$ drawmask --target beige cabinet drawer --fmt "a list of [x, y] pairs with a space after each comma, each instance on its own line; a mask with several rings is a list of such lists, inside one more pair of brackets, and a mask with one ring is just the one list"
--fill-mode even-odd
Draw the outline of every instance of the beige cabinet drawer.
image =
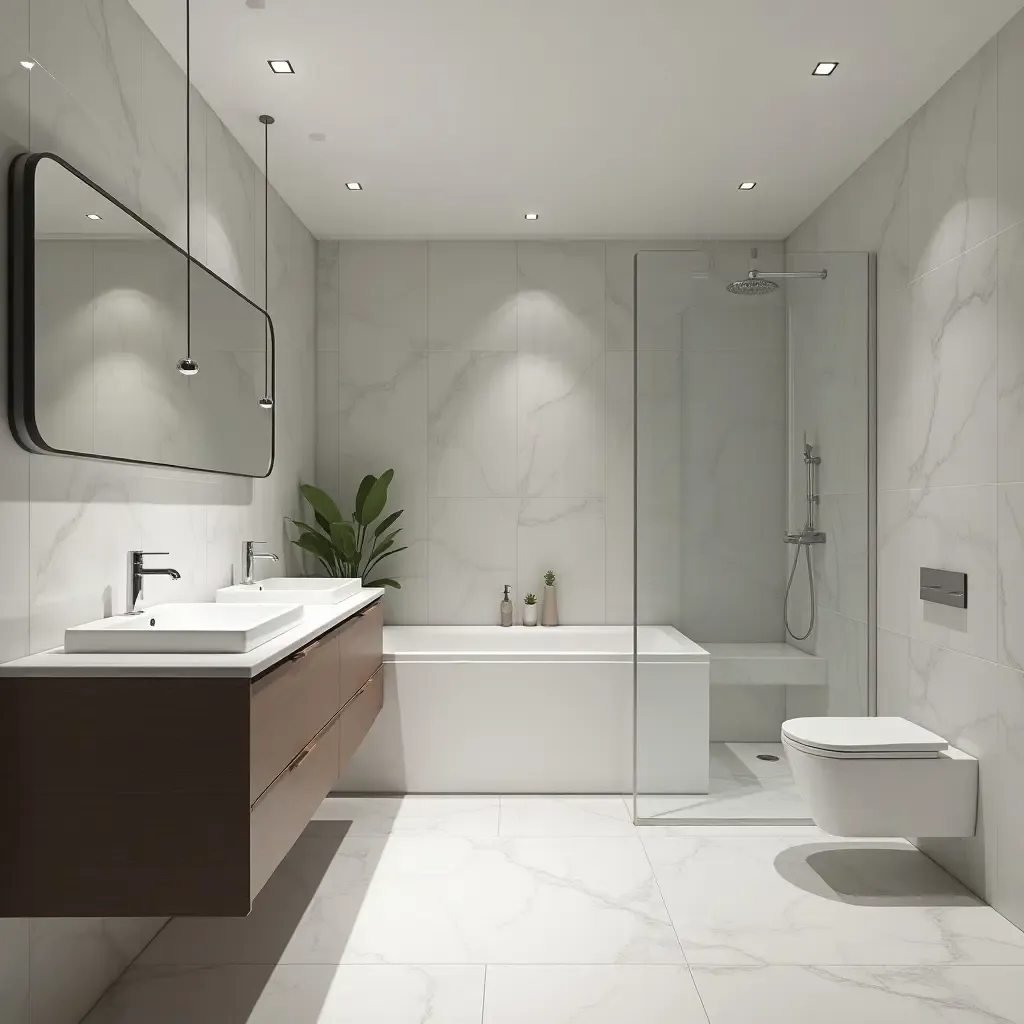
[[339, 631], [309, 643], [254, 683], [251, 694], [250, 717], [250, 805], [254, 802], [322, 727], [335, 715], [342, 705], [339, 692]]
[[339, 758], [337, 776], [341, 776], [350, 759], [363, 740], [383, 706], [383, 665], [357, 694], [345, 706], [340, 716]]
[[383, 608], [382, 601], [361, 611], [337, 630], [340, 655], [340, 696], [342, 705], [361, 689], [381, 665], [383, 650]]
[[250, 818], [250, 894], [254, 898], [290, 850], [309, 822], [337, 778], [341, 715], [305, 747], [254, 806]]

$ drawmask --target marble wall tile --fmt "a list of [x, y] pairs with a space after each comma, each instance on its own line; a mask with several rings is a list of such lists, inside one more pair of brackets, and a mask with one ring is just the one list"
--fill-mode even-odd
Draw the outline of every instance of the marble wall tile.
[[318, 350], [338, 350], [340, 341], [340, 279], [339, 274], [340, 242], [319, 240], [316, 244], [316, 346]]
[[518, 511], [518, 584], [521, 598], [527, 591], [542, 594], [544, 572], [552, 568], [557, 575], [559, 621], [563, 624], [589, 624], [605, 622], [605, 504], [603, 500], [580, 498], [536, 498], [521, 501]]
[[996, 287], [996, 242], [991, 239], [917, 280], [910, 289], [912, 364], [913, 373], [910, 484], [914, 487], [991, 483], [996, 481], [996, 362], [997, 340]]
[[879, 297], [904, 288], [910, 280], [909, 259], [909, 177], [910, 123], [903, 125], [864, 162], [786, 241], [787, 252], [854, 251], [875, 252], [878, 257], [877, 271]]
[[27, 147], [29, 139], [29, 111], [30, 73], [19, 64], [29, 56], [30, 0], [1, 0], [0, 15], [5, 30], [0, 40], [0, 155], [5, 173], [9, 159], [7, 149], [12, 143]]
[[911, 548], [913, 534], [912, 505], [915, 510], [921, 498], [920, 492], [879, 490], [877, 500], [877, 623], [879, 628], [907, 636], [910, 632], [910, 601], [918, 592], [919, 567], [915, 562]]
[[819, 527], [827, 533], [827, 541], [814, 560], [818, 604], [849, 618], [868, 621], [868, 507], [867, 494], [845, 495], [822, 494], [818, 519]]
[[994, 781], [996, 836], [997, 849], [996, 856], [997, 869], [994, 887], [990, 887], [992, 904], [1019, 928], [1024, 928], [1024, 858], [1020, 855], [1024, 846], [1024, 821], [1020, 813], [1020, 781], [1024, 774], [1024, 675], [1014, 670], [999, 668], [999, 687], [1000, 769]]
[[996, 70], [997, 50], [994, 39], [958, 72], [912, 119], [910, 136], [909, 191], [910, 272], [912, 280], [996, 234], [997, 126]]
[[910, 640], [906, 636], [879, 628], [877, 634], [877, 711], [878, 715], [907, 718], [910, 712], [909, 699], [909, 672]]
[[[31, 54], [82, 106], [115, 139], [120, 157], [130, 156], [135, 174], [140, 173], [143, 133], [143, 49], [144, 27], [132, 8], [123, 0], [84, 0], [73, 5], [60, 0], [31, 0]], [[34, 118], [36, 99], [34, 94], [32, 100]]]
[[909, 487], [911, 482], [911, 464], [915, 457], [911, 452], [915, 420], [914, 397], [917, 388], [914, 377], [914, 348], [911, 342], [911, 294], [908, 288], [879, 293], [877, 303], [877, 345], [876, 349], [877, 483], [880, 489], [897, 489]]
[[1024, 224], [1018, 224], [998, 236], [998, 341], [997, 346], [998, 438], [997, 442], [998, 478], [1000, 482], [1024, 481], [1024, 298]]
[[430, 242], [428, 248], [429, 301], [428, 306], [428, 336], [430, 350], [516, 351], [518, 344], [517, 304], [518, 290], [517, 245], [513, 242]]
[[998, 554], [998, 659], [1001, 663], [1019, 671], [1024, 669], [1024, 484], [1009, 484], [998, 487], [998, 527], [997, 548]]
[[518, 609], [524, 593], [517, 593], [517, 526], [519, 503], [515, 498], [431, 498], [429, 505], [429, 622], [437, 624], [500, 623], [500, 605], [505, 584], [510, 586], [512, 599]]
[[957, 747], [979, 759], [979, 814], [977, 835], [969, 839], [930, 839], [918, 841], [920, 848], [983, 898], [991, 898], [997, 870], [997, 833], [999, 816], [996, 812], [1001, 765], [999, 703], [999, 669], [990, 662], [913, 640], [910, 647], [909, 713], [912, 720], [937, 733]]
[[429, 493], [436, 497], [478, 497], [515, 495], [517, 486], [517, 367], [515, 354], [500, 352], [430, 352], [428, 371], [428, 457]]
[[107, 123], [100, 113], [90, 110], [40, 64], [32, 69], [31, 100], [30, 148], [34, 151], [55, 152], [85, 175], [98, 184], [131, 210], [138, 211], [140, 206], [140, 185], [141, 167], [136, 149], [117, 136], [116, 129]]
[[1016, 16], [1004, 27], [997, 37], [998, 87], [997, 141], [998, 156], [998, 228], [1002, 230], [1024, 220], [1024, 127], [1021, 123], [1020, 110], [1024, 95], [1024, 18]]
[[207, 115], [206, 132], [207, 162], [206, 191], [207, 211], [206, 265], [216, 274], [258, 303], [262, 295], [262, 279], [257, 285], [255, 269], [256, 169], [249, 157], [216, 115], [211, 112]]
[[867, 714], [868, 702], [867, 670], [868, 664], [868, 628], [866, 623], [836, 613], [826, 608], [819, 607], [814, 641], [814, 653], [825, 658], [828, 664], [828, 716], [862, 716]]
[[[911, 492], [908, 554], [911, 570], [905, 575], [911, 637], [992, 661], [996, 661], [997, 639], [997, 572], [996, 563], [997, 509], [996, 486], [938, 488], [932, 491]], [[919, 568], [923, 566], [967, 572], [969, 579], [968, 609], [955, 609], [919, 600]]]
[[341, 347], [386, 345], [408, 349], [424, 349], [427, 341], [427, 244], [415, 242], [342, 242], [339, 247], [338, 260]]

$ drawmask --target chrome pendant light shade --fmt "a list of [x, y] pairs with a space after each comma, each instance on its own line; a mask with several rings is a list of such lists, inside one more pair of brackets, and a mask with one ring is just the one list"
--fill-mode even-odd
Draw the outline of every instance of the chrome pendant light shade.
[[190, 357], [185, 357], [177, 361], [176, 367], [181, 374], [187, 376], [195, 376], [199, 371], [199, 366], [197, 362]]

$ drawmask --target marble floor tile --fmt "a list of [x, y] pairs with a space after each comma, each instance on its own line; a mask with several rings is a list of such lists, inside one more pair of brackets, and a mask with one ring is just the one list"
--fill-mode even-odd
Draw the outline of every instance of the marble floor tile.
[[[793, 779], [781, 743], [716, 743], [710, 744], [710, 791], [706, 794], [642, 794], [638, 796], [638, 812], [642, 818], [777, 819], [807, 820], [809, 814]], [[778, 757], [777, 761], [758, 760], [760, 754]]]
[[788, 1024], [862, 1024], [866, 1021], [907, 1024], [1021, 1024], [1024, 1020], [1024, 968], [991, 966], [919, 967], [770, 967], [695, 968], [692, 975], [712, 1024], [748, 1024], [752, 1021], [784, 1021]]
[[680, 963], [684, 961], [642, 844], [633, 838], [481, 839], [396, 837], [390, 840], [366, 893], [343, 955], [344, 962], [422, 963], [427, 953], [432, 963]]
[[[344, 822], [315, 822], [309, 835], [301, 837], [254, 902], [247, 918], [174, 918], [140, 956], [138, 965], [212, 965], [341, 964], [350, 936], [372, 885], [389, 841], [386, 837], [346, 836]], [[337, 826], [336, 836], [326, 835], [331, 826]]]
[[643, 841], [689, 964], [725, 965], [940, 965], [957, 964], [1024, 965], [1024, 935], [906, 841], [824, 841], [762, 837], [741, 840], [717, 838], [650, 838]]
[[569, 797], [527, 796], [501, 796], [500, 835], [506, 837], [570, 837], [635, 836], [635, 829], [625, 802], [620, 795], [608, 796]]
[[403, 797], [358, 797], [330, 796], [324, 801], [314, 817], [314, 821], [350, 821], [347, 834], [352, 836], [367, 835], [427, 835], [484, 837], [498, 835], [499, 797], [423, 796], [412, 795]]
[[136, 967], [129, 970], [100, 1002], [82, 1024], [276, 1024], [420, 1024], [432, 1020], [440, 1024], [480, 1024], [485, 968], [454, 966], [382, 966], [378, 965], [332, 966], [291, 965], [278, 967], [222, 965], [209, 967]]
[[649, 1024], [707, 1024], [707, 1018], [689, 971], [683, 966], [616, 965], [612, 966], [494, 966], [488, 968], [483, 1024], [614, 1024], [634, 1020]]

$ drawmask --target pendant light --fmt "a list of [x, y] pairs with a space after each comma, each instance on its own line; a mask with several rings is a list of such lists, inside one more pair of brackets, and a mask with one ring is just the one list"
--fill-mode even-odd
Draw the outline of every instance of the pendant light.
[[191, 245], [191, 170], [190, 147], [191, 124], [190, 31], [190, 0], [185, 0], [186, 54], [185, 66], [186, 78], [186, 188], [185, 192], [187, 277], [186, 284], [186, 356], [177, 362], [177, 371], [186, 376], [193, 376], [199, 372], [198, 362], [191, 357], [191, 278], [192, 268]]
[[[269, 126], [275, 123], [275, 118], [268, 114], [260, 114], [259, 121], [264, 125], [264, 177], [265, 181], [264, 196], [264, 256], [265, 312], [269, 307]], [[265, 378], [264, 396], [258, 400], [260, 407], [268, 410], [273, 408], [274, 402], [270, 385], [270, 359], [271, 361], [269, 334], [269, 312], [265, 314], [265, 358], [264, 362]]]

